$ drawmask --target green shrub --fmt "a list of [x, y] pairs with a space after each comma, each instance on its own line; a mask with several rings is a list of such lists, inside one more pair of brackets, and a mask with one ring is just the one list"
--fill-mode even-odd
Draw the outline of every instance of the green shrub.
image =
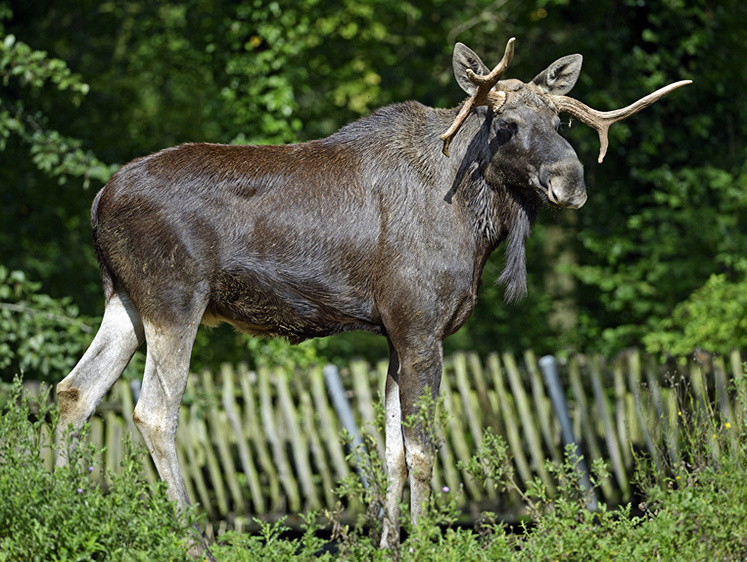
[[[590, 487], [585, 485], [579, 470], [580, 459], [569, 448], [562, 463], [546, 463], [556, 491], [551, 494], [539, 478], [527, 483], [517, 483], [509, 450], [502, 438], [486, 430], [474, 456], [460, 468], [482, 484], [521, 494], [529, 517], [516, 529], [510, 530], [492, 513], [485, 513], [475, 528], [460, 527], [457, 506], [461, 491], [434, 491], [427, 513], [415, 528], [410, 525], [407, 507], [403, 505], [402, 524], [406, 537], [397, 552], [378, 549], [380, 526], [373, 523], [379, 517], [386, 480], [383, 466], [369, 437], [354, 454], [369, 486], [363, 486], [357, 474], [339, 485], [340, 500], [369, 506], [368, 517], [351, 526], [340, 523], [341, 511], [306, 514], [303, 534], [288, 537], [283, 519], [275, 524], [259, 522], [260, 533], [225, 533], [211, 549], [218, 560], [234, 561], [265, 560], [478, 561], [501, 560], [747, 560], [747, 416], [725, 414], [712, 404], [701, 404], [683, 388], [680, 398], [680, 461], [659, 466], [638, 457], [636, 482], [644, 502], [613, 509], [601, 502], [594, 512], [587, 507], [608, 474], [603, 461], [591, 462]], [[0, 421], [0, 560], [186, 560], [186, 543], [192, 536], [193, 510], [177, 518], [173, 504], [166, 499], [163, 485], [149, 487], [140, 477], [141, 459], [129, 449], [120, 475], [109, 475], [112, 484], [106, 491], [90, 480], [97, 452], [84, 446], [76, 449], [69, 468], [52, 473], [45, 468], [41, 452], [50, 447], [47, 436], [56, 423], [56, 412], [42, 400], [33, 409], [15, 381]], [[433, 441], [437, 442], [439, 420], [415, 417], [406, 423], [433, 427]], [[736, 381], [737, 404], [747, 404], [747, 377]], [[331, 526], [332, 544], [320, 536], [322, 525]]]
[[698, 347], [710, 352], [727, 353], [733, 349], [745, 349], [747, 345], [747, 316], [744, 311], [747, 307], [747, 280], [732, 281], [722, 274], [713, 274], [702, 287], [694, 291], [687, 299], [676, 306], [670, 317], [664, 319], [659, 323], [658, 328], [645, 336], [643, 341], [648, 351], [657, 353], [666, 352], [672, 355], [686, 356]]
[[92, 480], [92, 475], [100, 452], [89, 446], [77, 447], [71, 454], [69, 467], [50, 472], [41, 453], [52, 448], [51, 438], [59, 416], [44, 397], [33, 403], [23, 394], [20, 380], [15, 380], [9, 399], [0, 413], [0, 541], [0, 561], [95, 560], [186, 560], [186, 542], [193, 537], [194, 510], [188, 510], [178, 516], [174, 505], [166, 496], [164, 485], [151, 486], [141, 478], [142, 457], [129, 444], [123, 456], [121, 473], [107, 475], [111, 485], [106, 490]]
[[332, 554], [328, 552], [322, 552], [326, 542], [316, 534], [320, 527], [317, 521], [317, 513], [313, 511], [304, 516], [304, 534], [298, 538], [286, 538], [281, 535], [288, 529], [284, 525], [285, 517], [273, 524], [257, 521], [260, 527], [260, 533], [255, 535], [244, 533], [229, 532], [221, 536], [220, 544], [210, 549], [218, 560], [229, 560], [233, 562], [253, 562], [257, 560], [262, 560], [266, 562], [285, 562], [289, 560], [300, 561], [327, 561], [332, 560]]

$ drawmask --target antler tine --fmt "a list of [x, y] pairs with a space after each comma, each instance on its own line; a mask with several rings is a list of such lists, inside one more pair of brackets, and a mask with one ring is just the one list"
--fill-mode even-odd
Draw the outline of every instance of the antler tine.
[[478, 87], [462, 106], [455, 120], [446, 132], [439, 138], [444, 142], [443, 149], [444, 155], [449, 156], [449, 146], [451, 141], [472, 109], [481, 105], [500, 106], [505, 102], [506, 96], [505, 92], [490, 92], [495, 85], [505, 73], [513, 58], [515, 38], [510, 38], [507, 43], [503, 57], [496, 67], [487, 75], [477, 75], [471, 69], [466, 70], [467, 77]]
[[478, 75], [470, 69], [466, 70], [467, 77], [480, 89], [481, 88], [486, 92], [490, 91], [505, 73], [513, 58], [514, 54], [514, 48], [515, 38], [510, 38], [507, 43], [503, 56], [501, 60], [488, 75]]
[[682, 86], [692, 84], [692, 80], [682, 80], [661, 88], [628, 106], [617, 110], [604, 112], [596, 110], [571, 97], [548, 94], [558, 111], [569, 114], [585, 124], [597, 130], [600, 141], [600, 149], [598, 162], [602, 163], [608, 147], [608, 131], [611, 125], [633, 115], [657, 101], [670, 92]]

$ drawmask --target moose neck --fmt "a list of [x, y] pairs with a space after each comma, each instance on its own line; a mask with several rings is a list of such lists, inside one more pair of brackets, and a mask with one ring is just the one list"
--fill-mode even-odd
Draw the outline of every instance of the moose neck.
[[[519, 300], [527, 294], [526, 273], [526, 243], [541, 203], [533, 193], [527, 193], [525, 189], [505, 183], [489, 183], [485, 174], [491, 159], [489, 136], [492, 114], [486, 108], [475, 112], [466, 120], [460, 133], [451, 145], [451, 159], [457, 168], [445, 201], [462, 206], [472, 222], [477, 252], [476, 258], [480, 273], [489, 255], [506, 239], [504, 270], [497, 281], [506, 285], [505, 298], [508, 302]], [[442, 111], [444, 123], [452, 122], [459, 108]]]

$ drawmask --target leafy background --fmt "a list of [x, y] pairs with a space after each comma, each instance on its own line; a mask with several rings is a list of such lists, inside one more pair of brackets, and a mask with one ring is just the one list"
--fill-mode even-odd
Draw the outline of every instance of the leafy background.
[[[691, 78], [695, 83], [612, 129], [610, 151], [603, 165], [596, 164], [597, 134], [579, 125], [563, 129], [585, 165], [589, 202], [578, 212], [548, 210], [542, 213], [529, 247], [530, 296], [519, 305], [505, 305], [495, 281], [501, 270], [501, 250], [488, 263], [478, 306], [470, 323], [447, 342], [447, 349], [499, 350], [532, 348], [539, 353], [569, 350], [614, 352], [638, 344], [665, 353], [685, 354], [700, 346], [718, 352], [747, 344], [745, 313], [747, 286], [747, 142], [747, 7], [740, 1], [472, 0], [456, 3], [443, 0], [310, 0], [293, 2], [185, 0], [169, 2], [0, 1], [0, 307], [0, 370], [4, 379], [23, 369], [31, 378], [60, 379], [87, 345], [103, 311], [102, 295], [90, 240], [89, 209], [95, 193], [118, 167], [133, 158], [182, 142], [286, 143], [319, 138], [384, 104], [410, 99], [436, 106], [454, 106], [463, 98], [450, 69], [454, 41], [466, 42], [490, 64], [497, 61], [509, 36], [517, 36], [517, 53], [509, 74], [527, 81], [562, 54], [583, 53], [585, 67], [572, 95], [599, 109], [618, 108], [671, 81]], [[193, 368], [213, 367], [220, 361], [278, 362], [345, 361], [355, 354], [377, 359], [386, 355], [384, 340], [356, 332], [289, 348], [281, 342], [246, 339], [226, 327], [199, 334]]]

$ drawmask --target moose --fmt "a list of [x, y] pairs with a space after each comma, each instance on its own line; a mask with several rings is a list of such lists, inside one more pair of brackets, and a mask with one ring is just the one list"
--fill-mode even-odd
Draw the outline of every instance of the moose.
[[[134, 160], [122, 167], [94, 197], [91, 214], [93, 238], [105, 295], [103, 322], [92, 343], [70, 374], [56, 386], [60, 412], [59, 432], [80, 430], [144, 341], [147, 351], [142, 390], [132, 417], [173, 500], [184, 506], [189, 502], [178, 464], [175, 440], [178, 410], [187, 382], [193, 341], [199, 326], [227, 322], [246, 334], [286, 338], [292, 343], [352, 330], [364, 330], [385, 336], [391, 356], [385, 386], [385, 461], [388, 477], [380, 546], [394, 548], [400, 541], [400, 500], [409, 474], [413, 522], [423, 514], [430, 491], [435, 448], [423, 426], [401, 423], [420, 408], [422, 394], [436, 398], [442, 374], [443, 341], [465, 323], [472, 312], [486, 259], [505, 241], [505, 267], [500, 277], [508, 302], [526, 295], [525, 241], [542, 205], [579, 209], [587, 199], [582, 165], [570, 144], [557, 132], [564, 112], [599, 131], [601, 163], [606, 151], [608, 126], [637, 112], [689, 81], [675, 82], [622, 109], [601, 113], [566, 95], [574, 85], [582, 67], [582, 55], [561, 57], [529, 82], [503, 78], [515, 51], [511, 38], [499, 64], [491, 70], [465, 45], [457, 42], [453, 55], [454, 76], [469, 97], [456, 109], [431, 108], [413, 101], [388, 105], [322, 139], [282, 146], [183, 144]], [[65, 465], [75, 439], [58, 451], [57, 466]], [[192, 548], [205, 552], [204, 539]]]

